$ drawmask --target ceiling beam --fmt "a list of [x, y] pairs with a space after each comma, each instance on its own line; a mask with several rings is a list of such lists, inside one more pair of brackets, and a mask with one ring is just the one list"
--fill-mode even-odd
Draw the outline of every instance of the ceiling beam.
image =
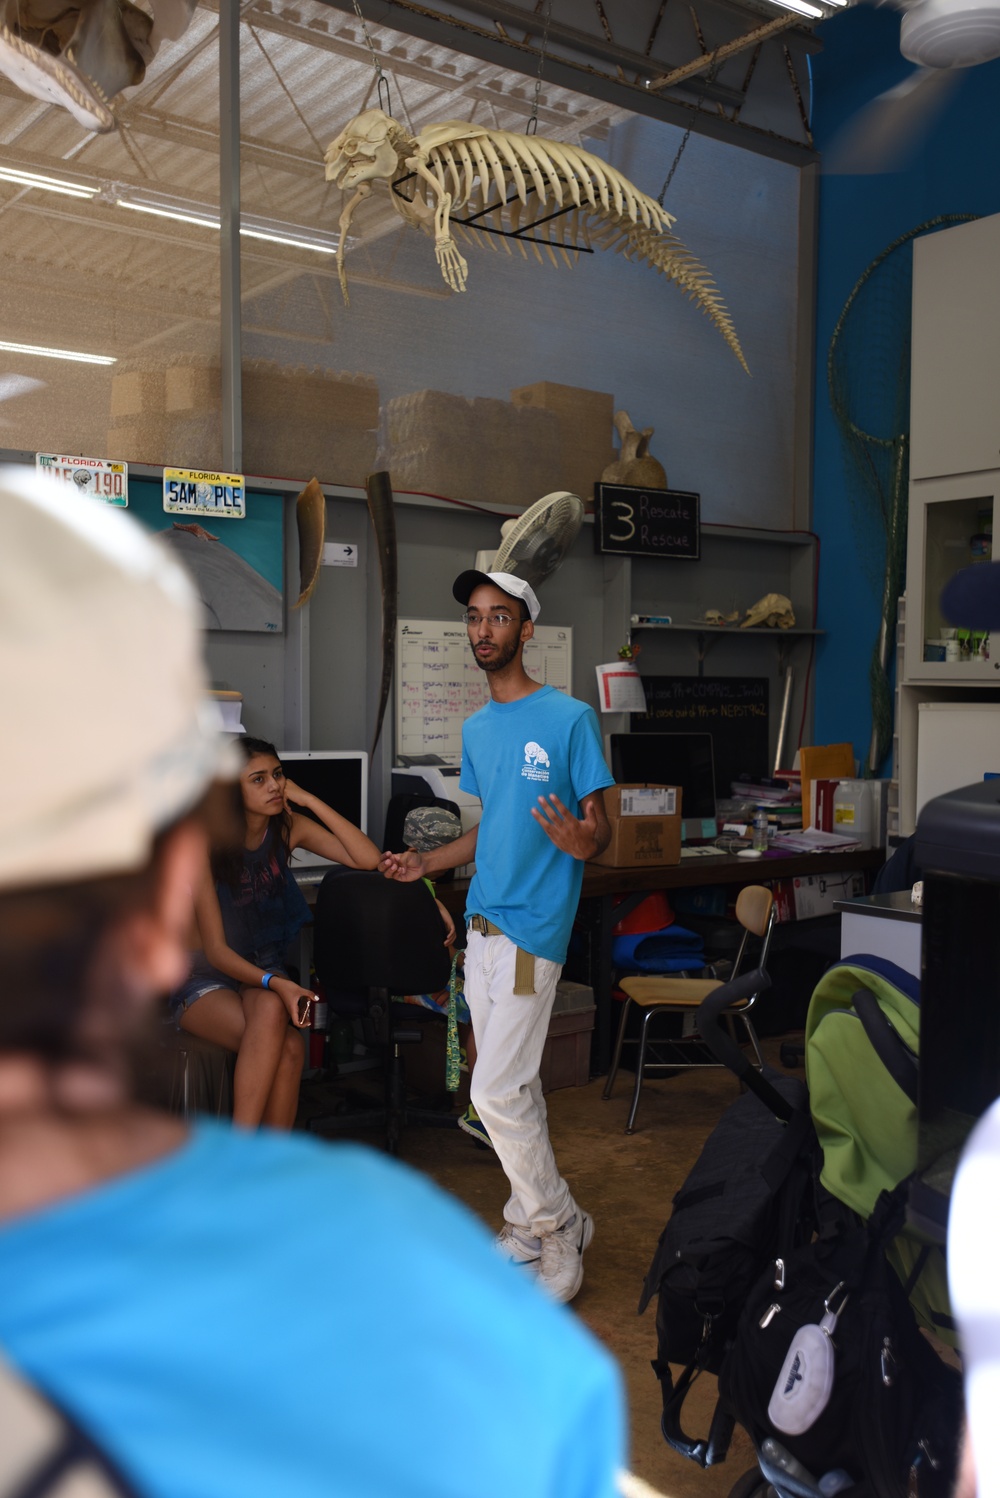
[[731, 57], [750, 49], [773, 36], [786, 32], [797, 24], [793, 16], [775, 16], [756, 28], [713, 49], [688, 63], [675, 68], [663, 76], [653, 78], [648, 85], [653, 90], [669, 89], [709, 69], [717, 66]]
[[[809, 143], [723, 116], [664, 95], [597, 68], [550, 52], [545, 59], [545, 81], [576, 92], [587, 94], [614, 107], [643, 115], [798, 166], [814, 162], [818, 157]], [[533, 47], [409, 0], [383, 0], [378, 19], [384, 24], [437, 45], [477, 57], [483, 62], [534, 77], [537, 73], [538, 53]], [[353, 0], [322, 0], [333, 9], [353, 14]], [[640, 58], [644, 78], [656, 67], [662, 73], [667, 65]], [[516, 8], [519, 26], [529, 19], [528, 14]], [[700, 98], [702, 84], [690, 85]], [[386, 59], [390, 72], [394, 61]]]

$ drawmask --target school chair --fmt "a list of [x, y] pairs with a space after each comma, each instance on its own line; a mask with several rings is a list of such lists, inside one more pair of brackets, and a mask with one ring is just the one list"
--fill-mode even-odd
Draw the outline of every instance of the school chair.
[[[643, 974], [619, 978], [618, 987], [626, 994], [611, 1067], [602, 1095], [604, 1100], [611, 1098], [624, 1044], [637, 1046], [634, 1088], [625, 1133], [633, 1133], [642, 1085], [646, 1073], [665, 1072], [692, 1067], [722, 1064], [706, 1057], [705, 1046], [696, 1035], [660, 1036], [655, 1040], [656, 1054], [665, 1059], [647, 1060], [651, 1029], [660, 1016], [692, 1017], [705, 996], [722, 986], [722, 979], [695, 979]], [[757, 951], [753, 966], [765, 972], [774, 918], [774, 903], [771, 891], [760, 885], [745, 886], [736, 900], [736, 917], [744, 931], [728, 982], [737, 977], [747, 962], [751, 950]], [[758, 997], [756, 992], [723, 1012], [732, 1033], [737, 1020], [742, 1025], [760, 1068], [764, 1063], [749, 1013]], [[626, 1030], [633, 1005], [642, 1012], [638, 1037], [627, 1037]]]

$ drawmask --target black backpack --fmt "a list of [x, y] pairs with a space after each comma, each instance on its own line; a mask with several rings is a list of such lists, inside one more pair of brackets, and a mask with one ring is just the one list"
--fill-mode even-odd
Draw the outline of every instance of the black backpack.
[[[640, 1296], [639, 1313], [643, 1312], [653, 1295], [658, 1295], [657, 1356], [652, 1365], [661, 1385], [663, 1408], [661, 1427], [667, 1443], [680, 1453], [706, 1467], [725, 1459], [733, 1420], [719, 1410], [708, 1438], [689, 1438], [680, 1427], [681, 1409], [691, 1385], [701, 1372], [720, 1373], [749, 1293], [760, 1276], [762, 1265], [785, 1248], [808, 1242], [814, 1223], [813, 1185], [818, 1173], [818, 1147], [808, 1110], [805, 1084], [766, 1068], [751, 1083], [770, 1096], [770, 1104], [751, 1092], [744, 1093], [728, 1108], [706, 1142], [695, 1165], [676, 1196]], [[675, 1385], [669, 1364], [685, 1365]]]
[[[719, 1395], [725, 1410], [747, 1430], [763, 1457], [764, 1473], [777, 1487], [781, 1473], [803, 1469], [815, 1479], [839, 1471], [842, 1491], [874, 1498], [946, 1498], [953, 1488], [963, 1404], [960, 1374], [943, 1363], [920, 1332], [904, 1287], [884, 1254], [903, 1223], [908, 1180], [891, 1193], [883, 1192], [867, 1224], [840, 1207], [840, 1222], [823, 1228], [818, 1238], [769, 1264], [750, 1293], [719, 1374]], [[767, 1456], [777, 1457], [777, 1472], [769, 1474]]]

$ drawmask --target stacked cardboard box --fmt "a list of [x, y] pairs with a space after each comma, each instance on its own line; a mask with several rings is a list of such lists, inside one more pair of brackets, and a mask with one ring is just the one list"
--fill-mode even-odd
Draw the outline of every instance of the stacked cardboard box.
[[[375, 466], [379, 401], [377, 382], [367, 377], [316, 369], [286, 368], [267, 361], [248, 361], [243, 367], [243, 472], [305, 481], [314, 475], [322, 481], [359, 487]], [[221, 465], [221, 377], [217, 358], [192, 356], [178, 359], [165, 368], [136, 363], [121, 366], [113, 378], [108, 453], [117, 458], [191, 468], [218, 469]]]
[[559, 438], [558, 423], [553, 414], [541, 409], [520, 409], [508, 402], [489, 398], [468, 398], [434, 390], [424, 390], [390, 400], [383, 409], [380, 464], [389, 470], [395, 489], [431, 493], [470, 500], [486, 505], [525, 507], [544, 494], [563, 485], [559, 477], [558, 454]]
[[616, 460], [618, 455], [613, 445], [614, 397], [610, 394], [544, 381], [512, 390], [511, 399], [516, 407], [545, 411], [555, 416], [558, 424], [558, 483], [552, 486], [576, 493], [590, 504], [593, 498], [593, 485], [599, 481], [604, 468]]

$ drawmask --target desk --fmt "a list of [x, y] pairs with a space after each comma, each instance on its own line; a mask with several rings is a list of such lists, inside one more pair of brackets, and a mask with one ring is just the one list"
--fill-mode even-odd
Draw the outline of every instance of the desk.
[[[879, 869], [885, 860], [884, 849], [787, 856], [775, 853], [753, 860], [731, 855], [683, 860], [676, 866], [615, 868], [591, 864], [585, 865], [579, 913], [590, 934], [589, 980], [594, 992], [596, 1009], [591, 1065], [592, 1075], [603, 1075], [609, 1069], [613, 1037], [612, 960], [612, 931], [614, 924], [635, 908], [650, 891], [722, 885], [743, 886], [801, 876]], [[437, 885], [437, 895], [458, 920], [463, 914], [468, 883], [467, 879]], [[623, 897], [616, 906], [615, 896]]]
[[910, 890], [835, 901], [834, 909], [841, 912], [841, 958], [860, 953], [866, 953], [885, 958], [919, 979], [921, 972], [922, 913], [920, 907], [913, 905]]

